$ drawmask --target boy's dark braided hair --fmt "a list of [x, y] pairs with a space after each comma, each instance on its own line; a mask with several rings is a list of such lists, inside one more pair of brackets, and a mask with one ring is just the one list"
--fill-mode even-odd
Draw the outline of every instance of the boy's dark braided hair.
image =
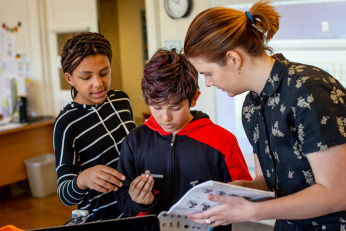
[[[85, 57], [92, 55], [102, 54], [108, 57], [110, 64], [112, 60], [112, 51], [110, 42], [100, 33], [88, 32], [84, 32], [86, 33], [81, 33], [74, 36], [66, 41], [62, 50], [61, 57], [61, 64], [63, 73], [68, 73], [72, 75], [73, 70], [76, 68]], [[71, 95], [74, 100], [78, 92], [72, 85], [71, 87]]]

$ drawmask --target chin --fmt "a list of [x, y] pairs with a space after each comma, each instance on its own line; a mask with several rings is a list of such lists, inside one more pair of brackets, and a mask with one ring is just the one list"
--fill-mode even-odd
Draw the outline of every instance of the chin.
[[227, 94], [229, 97], [233, 97], [237, 95], [238, 94], [235, 94], [231, 92], [227, 92]]
[[172, 133], [172, 130], [170, 129], [163, 129], [165, 132]]
[[92, 101], [96, 104], [101, 104], [105, 101], [106, 97], [102, 97], [102, 98], [95, 99]]

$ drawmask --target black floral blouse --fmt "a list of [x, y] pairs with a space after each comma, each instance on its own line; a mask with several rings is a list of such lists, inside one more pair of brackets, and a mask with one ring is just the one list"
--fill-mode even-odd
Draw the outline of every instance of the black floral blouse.
[[[315, 184], [314, 176], [306, 155], [338, 145], [346, 143], [346, 90], [337, 80], [321, 69], [312, 66], [290, 62], [281, 54], [275, 54], [276, 61], [267, 82], [260, 95], [254, 92], [249, 92], [244, 102], [242, 112], [242, 120], [245, 131], [254, 151], [257, 155], [268, 187], [275, 192], [278, 197], [289, 195]], [[343, 211], [314, 219], [294, 221], [289, 221], [314, 225], [328, 223], [340, 223], [340, 230], [346, 230], [346, 211]]]

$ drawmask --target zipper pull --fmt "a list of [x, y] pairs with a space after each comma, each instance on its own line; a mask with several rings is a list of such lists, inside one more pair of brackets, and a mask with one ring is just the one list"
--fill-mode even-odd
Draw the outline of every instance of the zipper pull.
[[171, 146], [175, 145], [174, 144], [175, 136], [173, 134], [171, 142]]

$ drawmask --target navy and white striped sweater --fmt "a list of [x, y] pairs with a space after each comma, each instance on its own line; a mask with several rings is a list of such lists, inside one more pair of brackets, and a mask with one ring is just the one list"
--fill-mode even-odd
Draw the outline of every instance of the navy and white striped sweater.
[[55, 121], [53, 135], [54, 147], [56, 159], [56, 168], [58, 179], [58, 195], [61, 201], [65, 205], [70, 206], [78, 204], [78, 208], [89, 210], [90, 214], [87, 221], [96, 221], [109, 219], [113, 219], [123, 216], [118, 208], [113, 192], [103, 193], [90, 189], [86, 190], [82, 190], [78, 188], [76, 182], [78, 174], [84, 170], [99, 164], [108, 166], [117, 169], [118, 160], [123, 140], [126, 135], [136, 126], [134, 120], [132, 111], [128, 95], [121, 91], [114, 91], [112, 90], [107, 93], [107, 97], [103, 103], [99, 105], [83, 105], [72, 102], [64, 107], [59, 114]]

